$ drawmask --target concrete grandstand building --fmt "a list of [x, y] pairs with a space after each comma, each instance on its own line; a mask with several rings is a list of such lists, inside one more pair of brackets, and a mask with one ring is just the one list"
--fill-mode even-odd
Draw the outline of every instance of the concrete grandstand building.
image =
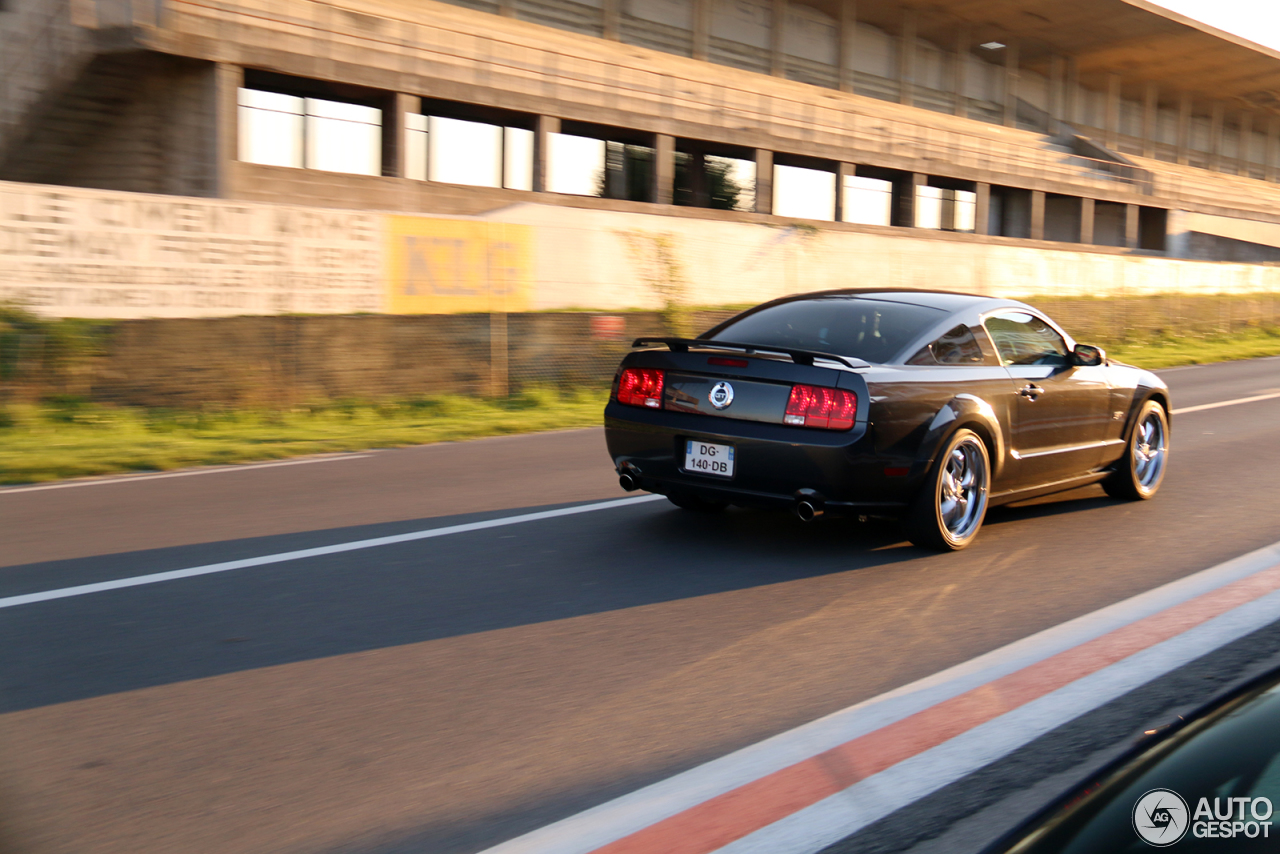
[[1257, 263], [1280, 260], [1280, 54], [1138, 0], [939, 0], [913, 7], [890, 0], [478, 0], [114, 0], [0, 0], [0, 181], [365, 211], [476, 217], [520, 205], [596, 211], [596, 227], [608, 228], [605, 213], [772, 225], [806, 223], [832, 231], [1101, 254]]

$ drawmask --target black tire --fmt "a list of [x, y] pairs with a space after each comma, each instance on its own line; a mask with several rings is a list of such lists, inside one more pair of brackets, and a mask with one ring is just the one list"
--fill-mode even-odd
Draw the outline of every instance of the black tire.
[[941, 551], [955, 551], [966, 547], [973, 541], [981, 527], [987, 507], [991, 471], [988, 451], [982, 439], [973, 431], [961, 428], [954, 433], [942, 448], [924, 484], [912, 503], [904, 520], [907, 536], [912, 543], [920, 547]]
[[1153, 497], [1161, 485], [1167, 466], [1169, 447], [1169, 422], [1165, 409], [1157, 400], [1147, 400], [1141, 408], [1128, 437], [1124, 456], [1116, 464], [1115, 472], [1100, 484], [1109, 496], [1124, 500], [1145, 500]]
[[687, 511], [710, 514], [719, 513], [723, 511], [729, 506], [728, 502], [710, 500], [690, 493], [680, 493], [667, 496], [668, 500], [675, 506]]

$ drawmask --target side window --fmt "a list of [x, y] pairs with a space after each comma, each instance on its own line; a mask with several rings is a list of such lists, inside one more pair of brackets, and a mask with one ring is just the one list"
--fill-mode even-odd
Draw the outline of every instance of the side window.
[[923, 348], [908, 360], [906, 364], [919, 365], [962, 365], [981, 364], [985, 358], [978, 342], [969, 328], [963, 324], [955, 327], [935, 341]]
[[1063, 338], [1049, 325], [1039, 318], [1024, 312], [1015, 312], [988, 318], [985, 325], [987, 330], [994, 342], [1003, 364], [1008, 365], [1042, 365], [1065, 366], [1070, 364], [1069, 352]]

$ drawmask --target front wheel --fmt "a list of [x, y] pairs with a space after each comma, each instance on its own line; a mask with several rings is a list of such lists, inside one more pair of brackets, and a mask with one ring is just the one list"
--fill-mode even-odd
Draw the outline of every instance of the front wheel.
[[916, 546], [943, 551], [952, 551], [964, 548], [972, 542], [981, 527], [987, 507], [990, 476], [989, 456], [985, 445], [977, 433], [961, 428], [949, 440], [938, 457], [923, 487], [911, 505], [905, 520], [908, 537]]
[[1169, 431], [1168, 418], [1163, 406], [1155, 400], [1148, 400], [1142, 406], [1128, 440], [1125, 455], [1116, 465], [1116, 471], [1101, 483], [1105, 491], [1112, 497], [1129, 500], [1143, 500], [1151, 498], [1160, 487], [1165, 472], [1169, 448]]

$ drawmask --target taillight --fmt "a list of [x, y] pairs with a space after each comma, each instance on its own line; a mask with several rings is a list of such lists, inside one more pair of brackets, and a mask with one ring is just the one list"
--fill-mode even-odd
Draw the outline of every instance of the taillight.
[[628, 368], [623, 370], [618, 382], [617, 401], [622, 404], [652, 408], [661, 408], [664, 379], [663, 371], [650, 368]]
[[841, 389], [804, 385], [794, 385], [791, 391], [783, 421], [788, 425], [837, 430], [848, 430], [853, 426], [856, 413], [857, 399], [854, 393]]

